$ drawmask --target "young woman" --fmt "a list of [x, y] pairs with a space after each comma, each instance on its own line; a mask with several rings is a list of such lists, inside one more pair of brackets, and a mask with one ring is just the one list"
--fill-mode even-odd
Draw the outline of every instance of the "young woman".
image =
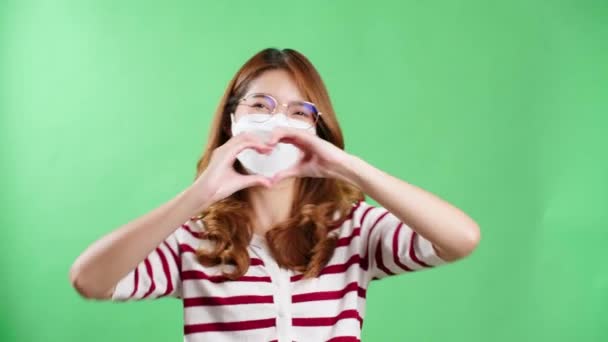
[[[479, 241], [478, 225], [462, 211], [428, 192], [379, 170], [358, 157], [344, 151], [343, 137], [326, 89], [317, 71], [303, 55], [293, 50], [266, 49], [253, 56], [231, 80], [220, 102], [210, 129], [207, 147], [197, 166], [197, 176], [192, 185], [158, 208], [118, 228], [94, 243], [79, 256], [70, 270], [70, 280], [80, 294], [87, 298], [123, 301], [165, 297], [182, 298], [184, 310], [184, 341], [358, 341], [365, 312], [366, 289], [372, 280], [431, 267], [462, 258], [471, 253]], [[375, 207], [366, 202], [364, 193], [379, 203]]]

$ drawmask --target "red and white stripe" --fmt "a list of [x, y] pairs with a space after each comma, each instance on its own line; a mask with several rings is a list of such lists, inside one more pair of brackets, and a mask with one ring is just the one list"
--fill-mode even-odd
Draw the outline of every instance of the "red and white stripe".
[[173, 297], [182, 298], [184, 314], [184, 341], [334, 341], [359, 341], [365, 312], [366, 292], [370, 281], [392, 275], [416, 271], [445, 263], [436, 254], [432, 244], [383, 208], [373, 206], [365, 202], [358, 202], [353, 208], [350, 214], [330, 232], [338, 237], [337, 246], [331, 259], [316, 278], [304, 279], [299, 273], [279, 268], [269, 252], [262, 238], [255, 235], [249, 247], [251, 264], [245, 275], [234, 281], [227, 279], [221, 272], [229, 271], [231, 266], [204, 267], [196, 261], [196, 249], [208, 247], [211, 242], [203, 239], [204, 229], [200, 220], [192, 219], [177, 229], [143, 261], [120, 281], [113, 295], [114, 300], [124, 301], [150, 298]]

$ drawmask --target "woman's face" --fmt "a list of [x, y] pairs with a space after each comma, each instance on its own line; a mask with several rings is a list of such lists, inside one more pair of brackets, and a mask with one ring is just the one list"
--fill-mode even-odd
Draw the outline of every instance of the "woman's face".
[[[259, 93], [270, 95], [275, 98], [280, 105], [288, 103], [292, 101], [304, 101], [306, 100], [300, 91], [289, 73], [284, 70], [277, 69], [264, 72], [254, 80], [250, 82], [248, 90], [243, 97], [245, 97], [250, 94]], [[235, 120], [237, 121], [251, 109], [249, 107], [240, 105], [235, 109]]]

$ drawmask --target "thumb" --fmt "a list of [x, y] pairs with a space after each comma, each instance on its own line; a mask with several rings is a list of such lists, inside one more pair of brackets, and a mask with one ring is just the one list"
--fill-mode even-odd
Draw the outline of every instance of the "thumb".
[[280, 171], [275, 174], [272, 178], [272, 183], [277, 183], [284, 179], [296, 176], [300, 174], [300, 169], [298, 165], [295, 166], [286, 170]]
[[244, 189], [245, 188], [256, 186], [262, 186], [268, 188], [272, 187], [272, 183], [271, 179], [261, 175], [245, 175], [247, 176], [243, 176], [243, 181], [242, 185]]

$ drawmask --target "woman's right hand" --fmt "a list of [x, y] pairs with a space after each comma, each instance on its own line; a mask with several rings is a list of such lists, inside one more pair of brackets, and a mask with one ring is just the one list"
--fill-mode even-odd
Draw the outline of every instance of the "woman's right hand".
[[266, 154], [272, 152], [272, 147], [267, 145], [260, 137], [247, 133], [242, 133], [230, 139], [223, 145], [215, 149], [212, 153], [209, 165], [193, 184], [174, 198], [148, 213], [127, 223], [94, 242], [76, 259], [70, 270], [70, 278], [73, 285], [81, 295], [87, 298], [110, 299], [117, 283], [140, 263], [184, 222], [209, 205], [224, 198], [241, 189], [253, 186], [271, 187], [272, 183], [268, 178], [256, 175], [241, 175], [232, 167], [237, 154], [247, 148], [252, 148], [261, 153]]
[[249, 148], [253, 149], [262, 154], [268, 154], [272, 152], [273, 147], [266, 144], [261, 137], [252, 133], [244, 132], [230, 138], [226, 143], [217, 148], [212, 152], [209, 164], [202, 174], [198, 177], [189, 190], [200, 196], [196, 196], [205, 201], [204, 206], [210, 205], [225, 198], [242, 189], [255, 186], [259, 186], [270, 188], [273, 184], [270, 178], [260, 175], [244, 175], [236, 171], [233, 166], [237, 155], [242, 151]]

